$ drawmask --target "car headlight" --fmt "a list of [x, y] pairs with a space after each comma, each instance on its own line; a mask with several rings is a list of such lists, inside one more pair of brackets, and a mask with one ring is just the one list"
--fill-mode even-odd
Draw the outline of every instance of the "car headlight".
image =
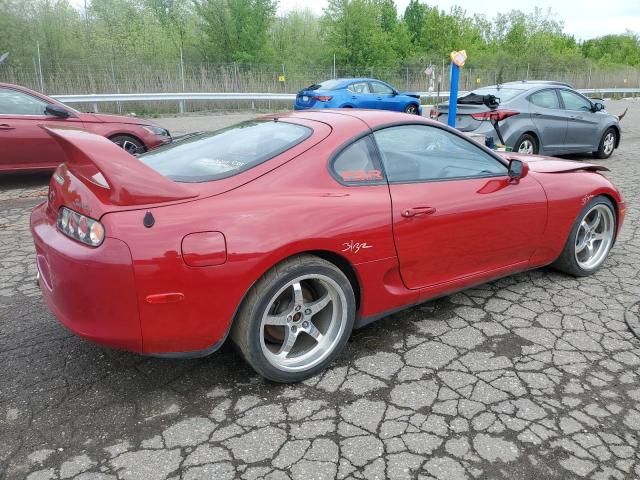
[[98, 221], [78, 213], [65, 207], [61, 207], [58, 214], [57, 222], [57, 226], [60, 231], [69, 237], [80, 242], [92, 247], [97, 247], [103, 242], [105, 235], [104, 226]]
[[143, 126], [141, 127], [154, 135], [170, 137], [169, 131], [163, 128], [158, 126], [149, 125], [147, 126]]

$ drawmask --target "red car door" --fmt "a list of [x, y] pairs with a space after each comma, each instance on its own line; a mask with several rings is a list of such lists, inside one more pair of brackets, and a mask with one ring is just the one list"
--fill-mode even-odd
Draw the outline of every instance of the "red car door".
[[50, 116], [45, 113], [45, 109], [48, 104], [45, 100], [15, 89], [0, 86], [0, 171], [13, 171], [43, 169], [51, 169], [65, 161], [63, 150], [59, 146], [40, 125], [65, 125], [83, 127], [83, 123], [70, 110], [71, 116], [65, 119]]
[[508, 178], [506, 165], [473, 142], [439, 127], [424, 124], [391, 127], [376, 131], [374, 135], [379, 147], [388, 179], [392, 200], [394, 237], [403, 281], [408, 288], [415, 289], [441, 285], [469, 283], [494, 276], [502, 269], [512, 267], [525, 267], [540, 241], [546, 222], [546, 196], [540, 184], [531, 176], [526, 176], [515, 183]]

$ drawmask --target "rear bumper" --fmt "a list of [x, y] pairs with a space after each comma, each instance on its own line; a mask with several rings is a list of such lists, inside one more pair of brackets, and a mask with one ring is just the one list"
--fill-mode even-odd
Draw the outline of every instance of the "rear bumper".
[[82, 245], [68, 238], [57, 230], [54, 216], [43, 202], [35, 208], [31, 216], [31, 231], [35, 245], [39, 283], [46, 305], [62, 324], [72, 332], [88, 340], [107, 346], [142, 353], [143, 345], [131, 253], [127, 245], [122, 241], [112, 238], [106, 238], [102, 245], [96, 249]]

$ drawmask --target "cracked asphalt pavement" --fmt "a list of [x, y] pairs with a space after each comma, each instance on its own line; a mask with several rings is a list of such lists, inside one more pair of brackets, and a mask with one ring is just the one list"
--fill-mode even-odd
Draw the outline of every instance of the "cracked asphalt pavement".
[[[64, 329], [46, 309], [35, 283], [34, 251], [28, 229], [29, 211], [46, 196], [47, 175], [0, 177], [0, 479], [58, 480], [217, 479], [443, 479], [623, 479], [640, 477], [640, 342], [629, 330], [625, 321], [638, 322], [640, 247], [640, 101], [610, 102], [609, 110], [618, 114], [628, 104], [622, 147], [605, 164], [629, 203], [627, 221], [604, 268], [591, 278], [575, 279], [547, 268], [512, 276], [387, 317], [354, 333], [344, 353], [327, 371], [299, 385], [269, 384], [250, 369], [229, 344], [208, 358], [193, 360], [156, 359], [104, 349], [77, 338]], [[207, 128], [209, 116], [190, 123], [192, 129]]]

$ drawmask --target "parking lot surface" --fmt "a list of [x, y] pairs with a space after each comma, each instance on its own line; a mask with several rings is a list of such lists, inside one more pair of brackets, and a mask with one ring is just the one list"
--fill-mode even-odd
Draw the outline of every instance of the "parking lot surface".
[[[29, 211], [46, 196], [47, 175], [0, 177], [0, 479], [136, 480], [141, 479], [377, 479], [430, 478], [449, 480], [465, 478], [504, 479], [640, 478], [640, 344], [625, 323], [638, 321], [640, 294], [640, 102], [620, 101], [607, 106], [615, 114], [629, 106], [622, 145], [605, 164], [612, 170], [608, 174], [621, 189], [629, 205], [626, 223], [604, 268], [591, 278], [575, 279], [546, 268], [509, 277], [399, 313], [355, 332], [345, 351], [329, 370], [301, 384], [273, 385], [255, 374], [228, 344], [210, 357], [194, 360], [163, 360], [100, 348], [71, 335], [47, 312], [35, 283], [34, 251], [28, 229]], [[159, 120], [175, 130], [195, 130], [238, 118], [201, 117]]]

